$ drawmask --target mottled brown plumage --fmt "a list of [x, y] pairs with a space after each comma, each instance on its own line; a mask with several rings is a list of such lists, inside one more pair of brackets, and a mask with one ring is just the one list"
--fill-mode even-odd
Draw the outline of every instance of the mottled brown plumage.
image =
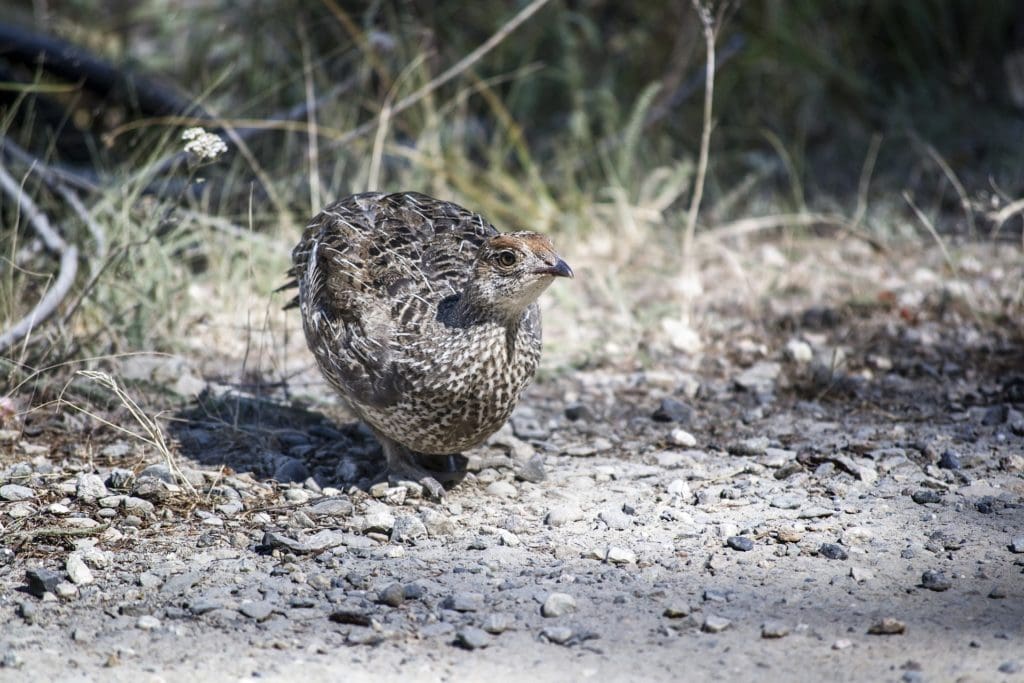
[[392, 472], [429, 482], [434, 493], [441, 492], [436, 479], [453, 479], [452, 455], [480, 444], [506, 421], [535, 372], [541, 352], [540, 313], [535, 300], [556, 276], [573, 276], [545, 236], [530, 232], [500, 233], [479, 215], [458, 206], [417, 193], [363, 193], [331, 204], [311, 221], [293, 252], [292, 276], [300, 291], [292, 304], [299, 306], [307, 341], [325, 378], [380, 438]]

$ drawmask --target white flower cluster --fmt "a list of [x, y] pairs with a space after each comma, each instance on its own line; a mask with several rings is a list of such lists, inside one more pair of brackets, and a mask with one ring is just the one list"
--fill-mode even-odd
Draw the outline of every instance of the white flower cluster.
[[192, 127], [184, 131], [180, 138], [186, 142], [184, 150], [201, 160], [213, 160], [228, 150], [227, 145], [218, 135], [208, 132], [203, 127]]

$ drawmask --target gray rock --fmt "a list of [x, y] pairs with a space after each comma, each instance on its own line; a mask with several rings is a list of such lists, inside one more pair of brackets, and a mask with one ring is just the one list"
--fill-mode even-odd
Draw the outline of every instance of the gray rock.
[[952, 450], [947, 450], [942, 453], [938, 462], [938, 466], [943, 469], [954, 470], [960, 470], [962, 466], [961, 460], [958, 454]]
[[493, 637], [483, 630], [472, 626], [466, 626], [459, 630], [456, 635], [456, 641], [458, 645], [466, 649], [471, 650], [488, 647]]
[[622, 530], [632, 528], [634, 520], [631, 516], [626, 514], [619, 509], [602, 510], [598, 516], [599, 520], [603, 522], [611, 529]]
[[353, 513], [354, 507], [352, 503], [348, 498], [342, 497], [330, 497], [318, 501], [307, 508], [307, 513], [314, 517], [322, 517], [326, 516], [339, 517], [348, 517]]
[[658, 407], [651, 416], [654, 421], [659, 422], [672, 422], [686, 424], [692, 421], [694, 411], [690, 406], [683, 402], [670, 397], [662, 399]]
[[0, 487], [0, 499], [13, 502], [29, 500], [35, 497], [35, 491], [28, 487], [15, 484], [6, 484]]
[[405, 602], [406, 596], [405, 586], [397, 582], [389, 585], [380, 591], [377, 596], [377, 602], [392, 607], [397, 607], [401, 605]]
[[1024, 536], [1020, 536], [1012, 538], [1008, 548], [1014, 553], [1024, 553]]
[[168, 596], [176, 596], [188, 594], [192, 589], [201, 579], [201, 574], [197, 572], [187, 572], [169, 577], [163, 584], [160, 589], [161, 595]]
[[93, 575], [80, 553], [74, 552], [67, 556], [65, 568], [71, 582], [79, 586], [91, 584], [95, 581]]
[[514, 623], [514, 617], [506, 613], [492, 613], [487, 616], [482, 625], [483, 630], [492, 634], [500, 634], [510, 629]]
[[547, 479], [547, 473], [544, 456], [540, 454], [534, 454], [526, 460], [521, 462], [515, 472], [516, 478], [523, 481], [534, 483], [539, 483]]
[[914, 502], [920, 504], [931, 504], [941, 502], [942, 498], [941, 494], [931, 489], [919, 489], [912, 493], [911, 497]]
[[121, 503], [126, 513], [143, 514], [151, 514], [155, 512], [155, 507], [153, 503], [145, 499], [132, 496], [125, 496]]
[[781, 638], [790, 634], [790, 628], [782, 622], [773, 620], [766, 622], [762, 625], [761, 634], [763, 638], [770, 639]]
[[728, 452], [733, 455], [746, 456], [754, 456], [763, 455], [766, 451], [770, 444], [769, 438], [765, 436], [760, 436], [749, 438], [734, 442], [728, 445]]
[[484, 597], [481, 593], [467, 592], [457, 592], [447, 597], [442, 603], [442, 607], [459, 612], [477, 612], [484, 608]]
[[396, 543], [407, 543], [419, 539], [427, 537], [428, 533], [427, 528], [420, 518], [412, 515], [400, 515], [395, 518], [391, 531], [390, 540]]
[[575, 600], [571, 595], [560, 592], [553, 592], [547, 596], [542, 606], [541, 611], [542, 616], [551, 618], [558, 617], [575, 612], [577, 608], [577, 604]]
[[500, 481], [495, 481], [488, 485], [485, 491], [488, 495], [495, 497], [512, 499], [518, 497], [518, 491], [514, 485], [508, 482], [498, 480]]
[[701, 630], [708, 633], [719, 633], [730, 627], [732, 623], [731, 620], [715, 615], [706, 615], [701, 626]]
[[605, 561], [611, 564], [635, 564], [637, 561], [636, 553], [631, 550], [615, 546], [610, 546], [605, 554]]
[[557, 644], [566, 644], [573, 636], [573, 631], [570, 627], [564, 626], [548, 626], [541, 630], [541, 636], [550, 642]]
[[76, 497], [80, 500], [87, 502], [93, 502], [110, 494], [103, 480], [99, 475], [90, 473], [83, 473], [78, 476], [76, 483]]
[[938, 592], [945, 591], [952, 587], [952, 582], [942, 571], [932, 570], [923, 572], [921, 583], [922, 587]]
[[545, 522], [552, 527], [560, 527], [570, 522], [577, 521], [582, 518], [582, 511], [578, 505], [561, 505], [550, 508], [545, 518]]
[[367, 503], [367, 509], [365, 514], [362, 518], [359, 527], [360, 531], [369, 532], [390, 533], [395, 523], [395, 516], [386, 505], [378, 503]]
[[301, 544], [307, 553], [317, 554], [329, 549], [345, 544], [347, 535], [342, 532], [331, 529], [323, 529], [305, 539]]
[[754, 547], [754, 543], [752, 539], [744, 536], [730, 536], [726, 542], [729, 548], [743, 552], [751, 551]]
[[222, 608], [223, 604], [218, 600], [206, 598], [201, 598], [190, 603], [188, 608], [191, 613], [196, 616], [202, 615]]
[[54, 593], [58, 584], [62, 581], [63, 577], [59, 573], [43, 568], [32, 568], [25, 571], [25, 578], [28, 590], [31, 594], [41, 598], [46, 592]]
[[833, 560], [844, 560], [848, 559], [848, 553], [842, 546], [834, 543], [823, 543], [819, 548], [819, 554], [828, 559]]
[[161, 627], [161, 620], [151, 615], [141, 615], [136, 622], [136, 627], [141, 630], [150, 631], [155, 630]]
[[781, 366], [778, 362], [770, 361], [761, 361], [746, 369], [734, 378], [735, 385], [741, 389], [752, 392], [761, 393], [769, 393], [773, 391], [777, 379], [781, 372]]
[[1024, 667], [1018, 660], [1009, 660], [1000, 664], [998, 669], [1001, 673], [1008, 674], [1015, 674], [1020, 672]]
[[786, 510], [799, 509], [804, 501], [804, 499], [800, 496], [792, 494], [780, 494], [782, 495], [774, 496], [770, 501], [770, 505], [773, 507]]
[[692, 611], [690, 605], [684, 602], [673, 602], [666, 606], [663, 612], [663, 616], [672, 619], [677, 619], [689, 616]]
[[270, 617], [274, 610], [274, 606], [269, 602], [265, 600], [261, 600], [242, 603], [237, 610], [242, 614], [258, 622], [263, 621]]

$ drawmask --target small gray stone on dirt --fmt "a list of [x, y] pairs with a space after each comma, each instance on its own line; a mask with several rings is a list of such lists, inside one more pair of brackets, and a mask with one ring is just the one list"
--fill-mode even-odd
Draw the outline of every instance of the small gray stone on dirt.
[[485, 491], [488, 495], [495, 497], [513, 499], [518, 496], [518, 491], [514, 485], [508, 482], [499, 480], [495, 481], [488, 485]]
[[136, 625], [139, 630], [150, 631], [160, 628], [161, 624], [160, 619], [151, 615], [143, 615], [138, 618]]
[[726, 542], [729, 548], [739, 551], [744, 552], [753, 550], [754, 546], [753, 540], [744, 536], [730, 536]]
[[449, 595], [442, 603], [442, 608], [453, 610], [459, 612], [477, 612], [484, 608], [484, 596], [479, 593], [461, 591]]
[[920, 504], [929, 504], [941, 502], [942, 498], [941, 494], [931, 489], [918, 489], [912, 493], [911, 497], [914, 502]]
[[397, 543], [407, 543], [418, 539], [425, 538], [428, 534], [427, 528], [418, 516], [407, 515], [398, 515], [395, 520], [391, 530], [390, 541]]
[[1024, 553], [1024, 536], [1019, 536], [1011, 539], [1009, 546], [1010, 551], [1017, 554]]
[[897, 635], [905, 633], [906, 629], [905, 623], [894, 618], [886, 617], [872, 624], [866, 632], [871, 635]]
[[570, 640], [573, 635], [573, 631], [570, 627], [564, 626], [547, 626], [541, 632], [541, 636], [550, 642], [557, 644], [564, 644]]
[[923, 573], [921, 581], [921, 586], [927, 589], [938, 592], [945, 591], [952, 587], [952, 582], [942, 571], [932, 570], [928, 570]]
[[828, 559], [833, 560], [844, 560], [848, 559], [848, 553], [841, 545], [833, 543], [823, 543], [819, 548], [819, 554]]
[[66, 560], [65, 568], [69, 578], [75, 585], [87, 585], [93, 583], [94, 579], [93, 574], [79, 553], [70, 553]]
[[270, 602], [263, 600], [242, 603], [237, 610], [242, 614], [258, 622], [266, 620], [274, 612], [274, 607]]
[[76, 483], [76, 497], [80, 500], [87, 502], [93, 502], [100, 498], [106, 497], [110, 493], [104, 483], [103, 478], [97, 474], [89, 473], [83, 473], [78, 476]]
[[486, 632], [493, 634], [500, 634], [510, 629], [514, 623], [514, 617], [510, 614], [499, 612], [489, 614], [483, 622], [482, 627]]
[[28, 591], [33, 595], [42, 598], [44, 594], [48, 592], [53, 593], [63, 578], [60, 574], [51, 570], [43, 568], [34, 568], [26, 570], [25, 575]]
[[397, 607], [401, 605], [405, 602], [405, 586], [397, 582], [389, 585], [379, 592], [377, 598], [377, 602], [392, 607]]
[[1009, 660], [1000, 664], [998, 669], [1001, 673], [1008, 674], [1015, 674], [1020, 672], [1024, 667], [1019, 661], [1013, 660]]
[[677, 619], [687, 617], [691, 613], [691, 609], [690, 605], [684, 602], [675, 602], [667, 605], [663, 612], [663, 616], [672, 619]]
[[960, 470], [962, 466], [961, 460], [958, 454], [952, 450], [947, 450], [942, 453], [938, 462], [938, 466], [942, 469], [955, 470]]
[[701, 630], [707, 633], [719, 633], [730, 627], [732, 623], [731, 620], [715, 615], [706, 615], [701, 626]]
[[524, 462], [520, 463], [515, 472], [516, 478], [523, 481], [534, 483], [538, 483], [547, 479], [547, 471], [545, 467], [545, 459], [543, 455], [539, 454], [535, 454]]
[[790, 632], [790, 628], [783, 622], [773, 620], [765, 622], [762, 626], [761, 631], [762, 638], [770, 639], [786, 637]]
[[12, 502], [19, 501], [29, 500], [35, 497], [35, 491], [28, 487], [16, 484], [6, 484], [0, 487], [0, 499]]
[[763, 455], [766, 451], [770, 444], [769, 438], [765, 436], [756, 436], [730, 443], [727, 448], [728, 452], [733, 455], [744, 456], [754, 456]]
[[561, 505], [551, 508], [548, 512], [545, 518], [546, 523], [552, 527], [560, 527], [567, 523], [578, 520], [582, 518], [582, 512], [578, 505]]
[[466, 626], [459, 630], [456, 635], [456, 641], [459, 646], [469, 650], [473, 650], [486, 647], [491, 643], [492, 637], [485, 631], [479, 628], [471, 626]]
[[658, 407], [652, 414], [652, 419], [657, 422], [672, 422], [684, 424], [688, 424], [693, 418], [693, 410], [690, 406], [683, 402], [673, 398], [668, 397], [662, 399]]
[[558, 617], [577, 611], [577, 603], [571, 595], [560, 592], [553, 592], [547, 596], [542, 606], [541, 611], [542, 616], [551, 618]]

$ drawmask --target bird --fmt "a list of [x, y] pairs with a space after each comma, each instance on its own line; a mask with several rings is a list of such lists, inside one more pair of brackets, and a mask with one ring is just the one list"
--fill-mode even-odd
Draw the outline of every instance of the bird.
[[293, 252], [288, 286], [299, 290], [285, 308], [298, 307], [307, 344], [322, 374], [356, 416], [369, 426], [381, 444], [390, 476], [420, 483], [430, 497], [440, 499], [446, 494], [442, 481], [450, 485], [464, 478], [466, 459], [461, 453], [482, 443], [507, 421], [538, 368], [542, 345], [541, 314], [536, 300], [557, 278], [574, 278], [573, 269], [557, 254], [548, 236], [529, 231], [501, 232], [482, 216], [456, 204], [415, 192], [364, 192], [335, 201], [310, 220]]

